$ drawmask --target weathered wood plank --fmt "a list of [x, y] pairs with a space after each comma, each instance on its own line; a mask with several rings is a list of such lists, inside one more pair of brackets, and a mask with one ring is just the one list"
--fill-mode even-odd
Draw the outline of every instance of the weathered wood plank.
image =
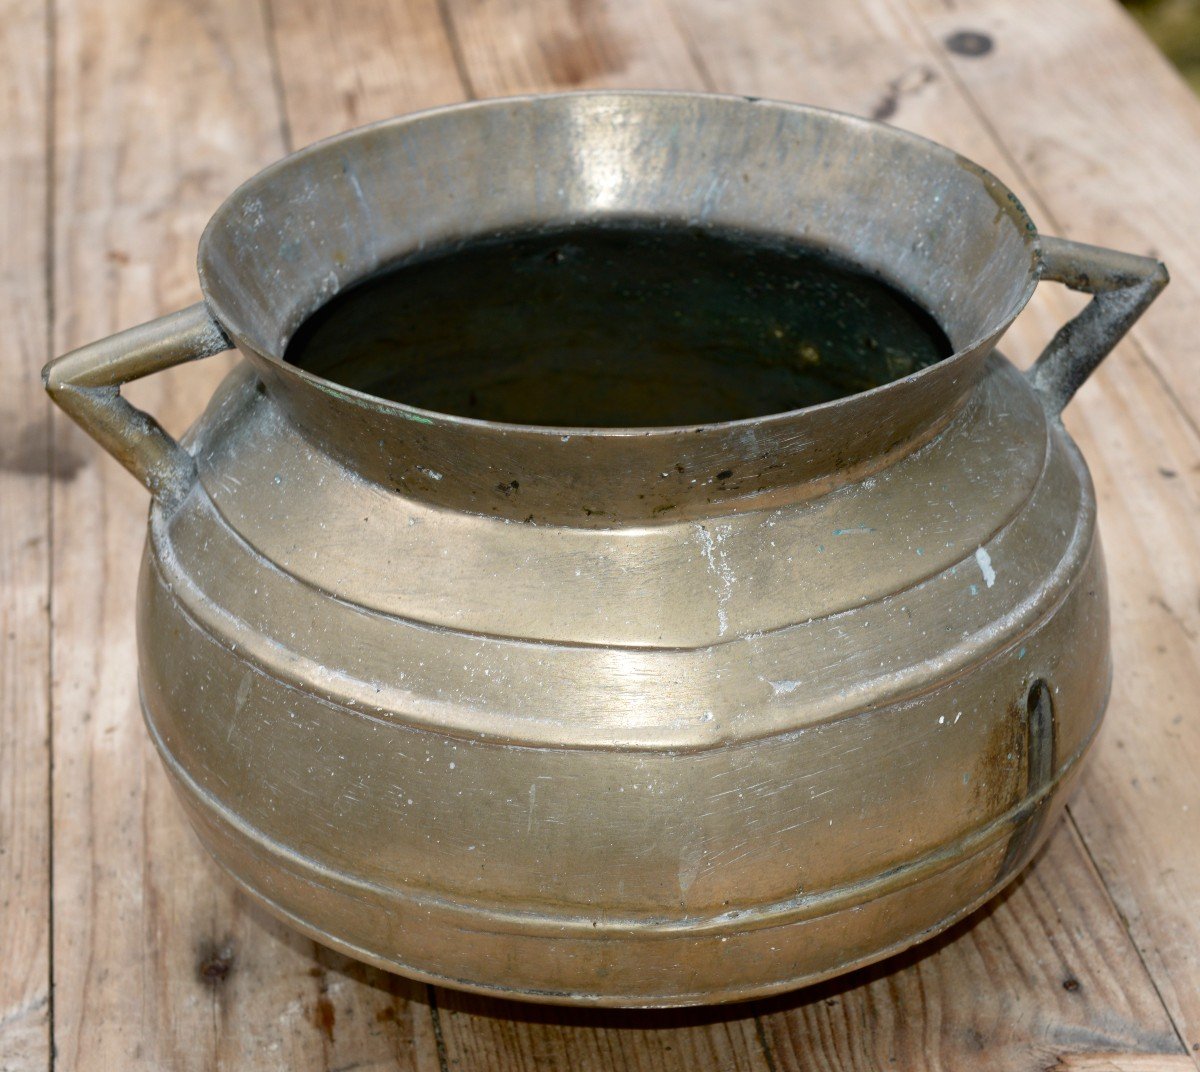
[[370, 0], [355, 4], [353, 9], [323, 0], [270, 0], [272, 39], [279, 64], [281, 90], [292, 149], [346, 129], [395, 115], [463, 100], [467, 95], [451, 43], [447, 38], [438, 0], [408, 0], [404, 3]]
[[1194, 477], [1200, 464], [1200, 440], [1143, 377], [1112, 374], [1074, 418], [1074, 430], [1089, 456], [1102, 505], [1101, 528], [1108, 554], [1114, 625], [1115, 677], [1107, 730], [1070, 810], [1188, 1048], [1200, 1051], [1200, 927], [1195, 916], [1200, 899], [1199, 827], [1200, 793], [1196, 775], [1200, 760], [1200, 735], [1195, 724], [1194, 697], [1200, 693], [1200, 659], [1196, 658], [1200, 621], [1194, 594], [1200, 586], [1200, 487]]
[[[1194, 310], [1200, 294], [1200, 253], [1180, 230], [1200, 216], [1200, 198], [1192, 178], [1200, 164], [1200, 101], [1115, 0], [1086, 4], [1019, 0], [1003, 4], [959, 0], [949, 9], [939, 0], [905, 0], [932, 46], [945, 57], [948, 73], [959, 82], [979, 117], [1004, 143], [1008, 167], [1037, 189], [1043, 220], [1073, 237], [1157, 253], [1172, 260], [1173, 284], [1137, 331], [1141, 347], [1195, 422], [1200, 421], [1200, 385], [1186, 373], [1191, 367], [1188, 351], [1179, 344], [1194, 335]], [[963, 34], [974, 34], [975, 48], [962, 48]]]
[[1186, 1059], [1155, 992], [1139, 967], [1127, 968], [1131, 953], [1128, 935], [1095, 880], [1087, 881], [1091, 868], [1074, 830], [1065, 823], [1017, 884], [974, 917], [926, 946], [807, 994], [804, 1001], [765, 1019], [778, 1069], [812, 1069], [814, 1052], [824, 1055], [816, 1067], [834, 1069], [1039, 1069], [1089, 1053], [1172, 1054]]
[[1065, 1057], [1049, 1068], [1046, 1072], [1187, 1072], [1195, 1066], [1187, 1055], [1170, 1056], [1166, 1055], [1115, 1054], [1082, 1054]]
[[659, 4], [557, 0], [532, 2], [521, 0], [446, 0], [447, 23], [474, 97], [593, 88], [704, 89], [704, 80], [667, 13]]
[[535, 1072], [545, 1069], [598, 1072], [614, 1069], [655, 1071], [708, 1069], [737, 1072], [772, 1069], [771, 1059], [753, 1014], [754, 1006], [670, 1011], [572, 1010], [485, 999], [438, 989], [437, 999], [448, 1067], [461, 1070]]
[[[65, 1068], [433, 1068], [438, 1063], [427, 1006], [409, 1002], [410, 984], [317, 948], [251, 906], [205, 857], [188, 829], [141, 725], [136, 699], [133, 602], [147, 500], [142, 490], [60, 416], [55, 441], [86, 462], [76, 481], [56, 497], [56, 636], [62, 656], [54, 683], [57, 725], [55, 936], [58, 995], [56, 1022], [60, 1058]], [[194, 247], [207, 216], [234, 184], [284, 151], [263, 10], [222, 0], [170, 8], [136, 0], [109, 6], [82, 0], [59, 10], [58, 251], [56, 346], [61, 350], [195, 300]], [[133, 385], [128, 394], [178, 432], [197, 414], [230, 360], [214, 359]]]
[[[5, 345], [0, 351], [0, 569], [0, 960], [0, 1068], [16, 1072], [50, 1067], [50, 887], [48, 701], [49, 633], [49, 409], [39, 387], [38, 370], [46, 355], [48, 312], [46, 297], [47, 127], [49, 24], [43, 5], [33, 0], [10, 3], [0, 24], [0, 50], [6, 58], [0, 77], [0, 317], [5, 326]], [[72, 459], [60, 457], [54, 473], [66, 481], [72, 476]]]
[[[73, 480], [56, 482], [54, 567], [55, 857], [54, 907], [55, 1031], [59, 1064], [66, 1069], [248, 1067], [322, 1067], [333, 1046], [333, 1019], [341, 990], [309, 974], [313, 958], [280, 928], [262, 927], [207, 863], [182, 818], [140, 723], [136, 691], [133, 604], [147, 502], [142, 489], [59, 414], [53, 423], [57, 456], [78, 466]], [[127, 0], [121, 3], [61, 0], [57, 12], [55, 347], [62, 350], [191, 302], [197, 295], [193, 250], [206, 217], [232, 185], [281, 152], [261, 11], [234, 1], [173, 5]], [[177, 431], [198, 412], [228, 361], [215, 359], [138, 384], [130, 393]]]

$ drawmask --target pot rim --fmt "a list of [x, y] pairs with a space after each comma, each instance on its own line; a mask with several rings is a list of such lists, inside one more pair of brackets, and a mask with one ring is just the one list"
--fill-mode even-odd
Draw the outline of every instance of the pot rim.
[[[795, 419], [799, 414], [816, 414], [871, 398], [884, 401], [888, 393], [946, 373], [993, 348], [1028, 303], [1039, 281], [1042, 261], [1040, 233], [1020, 200], [993, 172], [936, 141], [886, 123], [839, 110], [748, 95], [694, 91], [642, 89], [602, 89], [507, 95], [442, 105], [379, 120], [328, 136], [278, 159], [243, 181], [222, 201], [205, 226], [198, 244], [197, 267], [201, 291], [212, 315], [240, 350], [268, 363], [274, 371], [308, 387], [386, 415], [417, 422], [521, 436], [613, 439], [618, 438], [668, 437], [705, 432], [729, 433]], [[286, 361], [281, 353], [269, 352], [253, 344], [213, 293], [206, 265], [214, 237], [229, 215], [252, 191], [303, 160], [334, 151], [369, 132], [427, 122], [464, 111], [507, 107], [524, 103], [535, 105], [584, 99], [637, 100], [646, 98], [700, 100], [835, 117], [840, 121], [917, 147], [950, 164], [971, 171], [1018, 231], [1030, 256], [1024, 287], [1001, 313], [997, 313], [977, 336], [934, 364], [868, 389], [799, 408], [743, 418], [679, 425], [593, 426], [525, 424], [456, 415], [387, 399], [318, 375]], [[365, 275], [344, 287], [343, 291], [370, 277]]]

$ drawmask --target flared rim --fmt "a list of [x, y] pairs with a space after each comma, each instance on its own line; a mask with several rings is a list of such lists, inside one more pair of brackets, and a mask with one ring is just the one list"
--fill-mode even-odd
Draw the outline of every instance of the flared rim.
[[[277, 160], [241, 183], [218, 207], [204, 229], [198, 246], [197, 265], [201, 289], [212, 315], [240, 349], [264, 361], [296, 383], [381, 414], [392, 414], [403, 420], [506, 434], [546, 437], [645, 438], [709, 432], [727, 434], [843, 407], [862, 399], [880, 399], [888, 393], [942, 375], [995, 346], [1030, 300], [1039, 279], [1040, 258], [1038, 229], [1016, 195], [989, 170], [937, 142], [890, 125], [842, 111], [752, 96], [669, 90], [586, 90], [554, 93], [513, 95], [444, 105], [377, 121], [327, 137]], [[217, 233], [250, 196], [305, 160], [332, 153], [371, 133], [433, 122], [468, 111], [499, 110], [523, 104], [539, 108], [594, 101], [633, 102], [663, 100], [708, 101], [717, 106], [752, 107], [824, 117], [917, 147], [953, 167], [967, 170], [974, 174], [1025, 243], [1029, 258], [1024, 287], [974, 338], [934, 364], [876, 386], [824, 402], [763, 415], [702, 423], [635, 426], [561, 426], [497, 421], [432, 410], [384, 398], [323, 377], [286, 361], [281, 353], [254, 343], [213, 291], [207, 261]]]

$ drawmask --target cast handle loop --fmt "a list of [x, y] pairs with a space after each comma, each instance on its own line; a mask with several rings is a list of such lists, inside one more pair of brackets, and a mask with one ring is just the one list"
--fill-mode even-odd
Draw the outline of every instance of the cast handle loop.
[[1073, 319], [1061, 327], [1028, 372], [1030, 382], [1042, 398], [1047, 411], [1057, 417], [1085, 381], [1165, 287], [1169, 279], [1165, 266], [1155, 259], [1058, 238], [1041, 236], [1040, 278], [1063, 283], [1071, 289], [1094, 295], [1093, 300]]
[[42, 374], [46, 390], [60, 407], [135, 476], [161, 501], [178, 501], [190, 487], [195, 475], [195, 459], [149, 415], [130, 404], [120, 393], [120, 385], [182, 363], [207, 357], [231, 348], [232, 344], [202, 302], [92, 343], [68, 353], [47, 364]]

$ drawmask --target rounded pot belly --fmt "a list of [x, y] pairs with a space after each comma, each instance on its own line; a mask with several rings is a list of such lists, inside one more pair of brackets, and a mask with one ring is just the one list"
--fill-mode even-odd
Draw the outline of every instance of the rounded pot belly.
[[[217, 860], [270, 909], [322, 941], [387, 968], [450, 985], [535, 1000], [653, 1006], [743, 999], [817, 980], [896, 951], [958, 919], [1014, 876], [1035, 849], [1101, 722], [1109, 681], [1107, 606], [1090, 483], [1074, 447], [1012, 387], [1017, 373], [999, 364], [971, 410], [932, 443], [862, 484], [821, 497], [708, 519], [617, 531], [544, 530], [458, 513], [444, 520], [362, 486], [354, 511], [323, 512], [317, 495], [293, 500], [294, 528], [268, 523], [287, 458], [261, 465], [257, 502], [220, 465], [222, 443], [201, 438], [202, 481], [176, 510], [153, 512], [140, 592], [141, 687], [147, 723], [198, 832]], [[587, 540], [604, 547], [610, 573], [658, 560], [641, 574], [646, 601], [694, 589], [687, 620], [665, 641], [636, 621], [623, 644], [577, 602], [574, 619], [524, 582], [506, 589], [503, 570], [455, 624], [452, 600], [469, 601], [486, 557], [445, 572], [448, 592], [381, 560], [420, 527], [432, 558], [455, 554], [473, 528], [498, 557], [558, 576]], [[388, 584], [351, 598], [331, 581], [365, 558]], [[999, 410], [1036, 432], [998, 455], [991, 413]], [[590, 623], [591, 635], [562, 636], [571, 619]], [[363, 517], [357, 541], [344, 542], [349, 517]], [[480, 608], [507, 606], [489, 630]], [[972, 481], [988, 490], [966, 503]], [[336, 540], [320, 524], [336, 515]]]

